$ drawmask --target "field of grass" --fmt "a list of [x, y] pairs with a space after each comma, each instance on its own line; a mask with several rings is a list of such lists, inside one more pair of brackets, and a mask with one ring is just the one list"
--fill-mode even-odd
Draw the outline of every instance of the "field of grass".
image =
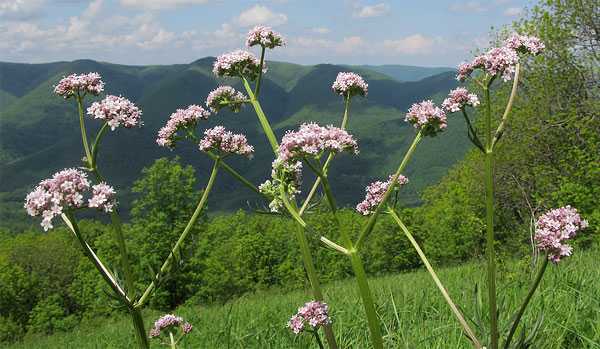
[[[297, 307], [310, 298], [308, 290], [285, 293], [274, 290], [267, 292], [246, 296], [221, 306], [182, 306], [174, 312], [194, 324], [194, 329], [182, 346], [187, 348], [317, 348], [313, 338], [307, 334], [295, 336], [286, 328], [286, 323]], [[577, 254], [557, 266], [551, 265], [524, 318], [524, 324], [531, 326], [539, 314], [544, 313], [543, 325], [534, 348], [600, 348], [600, 268], [596, 268], [598, 250], [592, 250]], [[470, 348], [468, 343], [428, 275], [422, 271], [371, 279], [371, 284], [378, 300], [378, 312], [382, 320], [387, 348]], [[30, 337], [8, 348], [132, 348], [135, 344], [128, 317], [97, 319], [86, 321], [70, 333], [61, 333], [46, 337]], [[369, 348], [367, 327], [362, 307], [352, 279], [327, 285], [326, 292], [334, 325], [334, 329], [342, 348]], [[475, 315], [474, 287], [484, 281], [484, 264], [472, 263], [438, 271], [454, 299], [470, 318]], [[513, 261], [500, 266], [500, 318], [505, 326], [522, 298], [533, 275], [529, 263]], [[149, 310], [145, 315], [147, 326], [161, 313]]]

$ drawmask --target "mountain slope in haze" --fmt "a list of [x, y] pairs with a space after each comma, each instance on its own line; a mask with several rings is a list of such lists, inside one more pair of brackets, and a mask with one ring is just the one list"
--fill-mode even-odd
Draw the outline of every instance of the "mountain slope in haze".
[[403, 65], [361, 65], [357, 66], [349, 66], [353, 68], [361, 68], [374, 71], [385, 75], [399, 81], [417, 81], [433, 75], [454, 71], [454, 68], [444, 67], [423, 67]]
[[[204, 184], [211, 162], [193, 145], [182, 141], [176, 150], [170, 151], [155, 145], [156, 134], [174, 110], [192, 104], [203, 104], [207, 94], [219, 84], [230, 84], [241, 91], [242, 87], [236, 79], [217, 80], [212, 73], [213, 58], [207, 57], [188, 64], [164, 66], [126, 66], [85, 60], [44, 64], [26, 64], [0, 63], [0, 206], [1, 225], [35, 224], [26, 217], [22, 205], [24, 196], [40, 180], [65, 167], [79, 166], [77, 159], [83, 158], [75, 100], [65, 100], [53, 94], [52, 88], [64, 74], [98, 71], [106, 82], [105, 93], [126, 96], [143, 109], [144, 127], [137, 129], [119, 129], [106, 135], [100, 150], [99, 164], [105, 176], [119, 191], [120, 201], [125, 213], [133, 197], [128, 189], [144, 168], [160, 157], [180, 155], [183, 163], [191, 163], [197, 170], [200, 186]], [[413, 138], [415, 130], [403, 121], [405, 112], [412, 103], [435, 96], [442, 98], [456, 83], [452, 73], [437, 74], [418, 81], [398, 82], [378, 72], [361, 68], [355, 70], [363, 74], [369, 85], [368, 98], [353, 98], [348, 130], [357, 137], [361, 152], [359, 156], [338, 155], [331, 170], [336, 179], [332, 184], [341, 205], [354, 205], [362, 199], [365, 185], [376, 179], [385, 177], [394, 170]], [[331, 85], [339, 71], [348, 71], [348, 67], [328, 64], [305, 66], [280, 62], [268, 62], [269, 68], [261, 92], [261, 103], [279, 139], [288, 129], [296, 128], [302, 122], [313, 121], [323, 124], [340, 124], [343, 109], [343, 99], [331, 91]], [[462, 120], [451, 118], [448, 131], [441, 136], [423, 141], [406, 172], [412, 183], [402, 192], [406, 203], [416, 204], [421, 189], [439, 179], [451, 165], [461, 158], [469, 146], [464, 137]], [[221, 124], [234, 131], [246, 134], [256, 153], [252, 160], [232, 157], [226, 161], [257, 185], [268, 178], [273, 155], [251, 107], [247, 106], [237, 115], [225, 110], [199, 125], [199, 135], [206, 128]], [[261, 200], [223, 173], [219, 178], [210, 202], [211, 211], [263, 205]], [[101, 123], [88, 118], [89, 134], [94, 135]], [[313, 177], [305, 170], [305, 185], [309, 185]]]

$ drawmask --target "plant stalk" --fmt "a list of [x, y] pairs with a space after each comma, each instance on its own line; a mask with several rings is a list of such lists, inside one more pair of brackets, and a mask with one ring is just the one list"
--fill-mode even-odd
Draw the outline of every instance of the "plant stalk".
[[277, 154], [279, 145], [269, 122], [260, 104], [249, 83], [246, 78], [242, 78], [243, 84], [250, 98], [250, 102], [254, 108], [257, 116], [265, 134], [276, 156]]
[[358, 252], [354, 247], [351, 239], [345, 229], [341, 225], [337, 215], [337, 208], [327, 176], [321, 171], [314, 171], [320, 176], [327, 200], [329, 204], [336, 223], [346, 246], [351, 263], [358, 285], [360, 294], [367, 317], [368, 326], [371, 334], [371, 341], [374, 349], [383, 349], [383, 339], [381, 333], [379, 320], [375, 308], [374, 300], [369, 286], [367, 277], [362, 260]]
[[419, 245], [393, 208], [389, 207], [388, 211], [412, 244], [426, 268], [454, 314], [463, 328], [463, 329], [472, 342], [475, 348], [480, 349], [483, 347], [475, 335], [474, 331], [470, 327], [462, 314], [452, 300], [447, 290], [443, 285]]
[[255, 88], [254, 95], [258, 98], [260, 91], [261, 84], [262, 80], [264, 61], [266, 48], [263, 46], [261, 46], [261, 51], [259, 75], [258, 76]]
[[493, 173], [494, 159], [493, 148], [491, 106], [489, 86], [489, 82], [484, 88], [484, 92], [486, 104], [486, 118], [485, 122], [486, 132], [485, 173], [486, 201], [486, 245], [487, 267], [488, 300], [490, 323], [490, 349], [498, 349], [498, 326], [497, 311], [496, 288], [495, 242], [494, 231], [494, 192]]
[[82, 141], [86, 157], [86, 163], [91, 169], [92, 160], [92, 156], [89, 147], [88, 141], [85, 124], [83, 106], [83, 97], [78, 93], [76, 97], [77, 101], [79, 118], [80, 126]]
[[143, 294], [134, 306], [138, 308], [142, 307], [156, 286], [158, 280], [170, 267], [176, 254], [180, 251], [181, 246], [187, 237], [203, 210], [213, 186], [217, 175], [220, 164], [220, 158], [217, 158], [213, 165], [209, 179], [201, 198], [193, 214], [179, 238], [155, 277], [148, 286]]
[[538, 271], [537, 275], [528, 292], [528, 293], [520, 307], [516, 316], [512, 324], [504, 346], [505, 349], [508, 349], [515, 333], [519, 323], [528, 305], [539, 285], [542, 278], [546, 270], [549, 263], [548, 255], [546, 255], [542, 265]]

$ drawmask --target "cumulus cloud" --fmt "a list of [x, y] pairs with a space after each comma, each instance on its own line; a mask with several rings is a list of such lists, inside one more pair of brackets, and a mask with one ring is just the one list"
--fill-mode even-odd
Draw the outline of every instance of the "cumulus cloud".
[[503, 12], [505, 16], [514, 17], [521, 15], [523, 13], [523, 9], [520, 7], [509, 7]]
[[147, 10], [154, 10], [169, 9], [179, 7], [194, 5], [204, 4], [208, 2], [208, 0], [120, 0], [120, 4], [124, 6], [131, 7], [139, 8]]
[[436, 39], [420, 34], [416, 34], [408, 36], [399, 39], [391, 40], [385, 40], [382, 45], [388, 50], [395, 53], [413, 55], [426, 54], [431, 53], [435, 45]]
[[380, 4], [362, 6], [358, 7], [354, 13], [354, 16], [360, 18], [378, 17], [387, 14], [390, 10], [390, 6], [384, 3], [378, 3]]
[[272, 26], [276, 26], [287, 23], [288, 18], [286, 14], [280, 13], [275, 13], [265, 6], [259, 5], [254, 5], [254, 6], [244, 11], [238, 16], [237, 21], [238, 24], [244, 27], [248, 27], [256, 25], [265, 24]]

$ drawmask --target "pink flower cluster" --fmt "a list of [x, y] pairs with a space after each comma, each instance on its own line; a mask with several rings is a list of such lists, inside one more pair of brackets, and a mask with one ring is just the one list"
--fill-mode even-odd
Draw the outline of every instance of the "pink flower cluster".
[[500, 75], [505, 82], [511, 80], [514, 74], [515, 66], [519, 60], [518, 53], [522, 53], [536, 55], [540, 53], [546, 47], [539, 38], [532, 36], [526, 36], [514, 34], [505, 41], [503, 46], [490, 49], [487, 53], [476, 57], [469, 63], [461, 63], [458, 68], [457, 80], [463, 81], [470, 76], [475, 69], [482, 69], [492, 76]]
[[166, 314], [161, 317], [155, 321], [154, 326], [149, 333], [149, 338], [155, 338], [160, 336], [163, 330], [172, 330], [176, 328], [181, 328], [184, 335], [190, 333], [194, 327], [192, 325], [185, 321], [180, 317], [176, 316], [172, 314]]
[[241, 50], [237, 50], [232, 52], [226, 53], [219, 56], [217, 58], [213, 65], [213, 73], [218, 76], [240, 77], [244, 77], [251, 80], [255, 80], [258, 76], [260, 71], [260, 63], [256, 57], [250, 52]]
[[422, 102], [413, 104], [406, 115], [405, 120], [421, 131], [423, 135], [435, 136], [438, 133], [444, 130], [447, 126], [447, 120], [446, 115], [443, 110], [433, 104], [432, 100], [422, 101]]
[[97, 119], [101, 119], [106, 121], [112, 130], [115, 130], [118, 126], [122, 126], [126, 128], [131, 128], [136, 126], [140, 126], [143, 124], [141, 120], [142, 111], [129, 100], [120, 96], [108, 95], [106, 98], [99, 102], [94, 102], [87, 110], [87, 114]]
[[287, 131], [283, 137], [279, 149], [278, 160], [285, 162], [294, 161], [300, 159], [305, 156], [317, 156], [327, 150], [333, 152], [349, 151], [358, 154], [358, 146], [356, 140], [349, 133], [342, 129], [332, 126], [322, 127], [315, 123], [306, 123], [301, 125], [298, 131]]
[[[34, 216], [42, 215], [42, 220], [41, 225], [45, 231], [53, 228], [52, 221], [53, 218], [63, 213], [63, 210], [71, 208], [80, 208], [84, 207], [84, 195], [90, 188], [90, 184], [85, 173], [77, 169], [72, 168], [70, 169], [65, 169], [54, 174], [52, 178], [41, 181], [35, 189], [26, 196], [24, 207], [26, 208], [29, 215]], [[92, 196], [89, 200], [88, 207], [94, 207], [110, 213], [116, 203], [114, 189], [104, 183], [92, 187], [93, 191]]]
[[[393, 175], [390, 175], [387, 181], [377, 181], [370, 184], [365, 188], [366, 195], [365, 199], [356, 206], [356, 210], [363, 215], [369, 215], [373, 213], [376, 208], [382, 201], [385, 194], [393, 180]], [[408, 180], [405, 176], [401, 175], [396, 179], [397, 186], [408, 184]]]
[[536, 223], [536, 230], [534, 238], [538, 248], [543, 251], [547, 252], [549, 260], [558, 263], [562, 257], [566, 257], [572, 255], [572, 247], [565, 242], [575, 237], [576, 233], [580, 230], [588, 227], [588, 222], [582, 219], [575, 208], [568, 205], [567, 206], [551, 210], [539, 217]]
[[254, 150], [253, 146], [249, 145], [246, 136], [242, 134], [234, 134], [230, 131], [226, 130], [223, 126], [217, 126], [213, 128], [205, 130], [204, 136], [200, 141], [199, 146], [200, 150], [204, 151], [215, 150], [223, 153], [243, 155], [244, 156], [251, 157]]
[[247, 98], [243, 93], [236, 91], [233, 87], [229, 86], [219, 86], [214, 90], [210, 92], [206, 100], [206, 105], [212, 112], [216, 113], [225, 106], [229, 106], [230, 109], [234, 112], [239, 112], [244, 102]]
[[273, 31], [270, 27], [264, 26], [256, 26], [248, 32], [246, 43], [247, 47], [251, 47], [256, 45], [260, 45], [266, 48], [272, 49], [276, 47], [285, 45], [286, 43], [282, 36], [278, 33]]
[[327, 304], [319, 301], [306, 302], [303, 307], [299, 308], [297, 313], [288, 321], [288, 326], [294, 334], [298, 334], [304, 330], [306, 323], [314, 329], [330, 324]]
[[195, 126], [198, 120], [203, 119], [207, 120], [211, 113], [200, 106], [196, 105], [191, 105], [184, 109], [177, 109], [176, 112], [172, 113], [165, 126], [160, 129], [158, 133], [158, 137], [156, 141], [158, 145], [170, 148], [174, 148], [177, 134], [179, 130]]
[[480, 103], [476, 94], [469, 93], [467, 89], [463, 87], [460, 87], [450, 91], [448, 98], [445, 99], [442, 104], [442, 108], [445, 112], [449, 113], [453, 112], [457, 112], [461, 110], [468, 105], [475, 107], [479, 105]]
[[333, 91], [338, 94], [347, 97], [351, 97], [357, 95], [366, 96], [368, 92], [368, 85], [361, 76], [355, 73], [351, 72], [339, 72], [337, 77], [332, 86]]
[[544, 44], [538, 37], [522, 35], [516, 33], [504, 41], [504, 45], [518, 52], [528, 54], [537, 55], [542, 52], [545, 48]]
[[108, 213], [111, 212], [116, 204], [116, 192], [113, 187], [103, 182], [92, 187], [92, 197], [88, 203], [88, 207], [93, 208], [97, 208], [103, 210]]
[[63, 77], [55, 87], [53, 92], [59, 95], [68, 98], [74, 95], [79, 94], [83, 95], [87, 93], [94, 95], [99, 95], [104, 89], [104, 83], [101, 79], [101, 77], [98, 73], [92, 72], [94, 73], [80, 74], [72, 74], [66, 77]]

